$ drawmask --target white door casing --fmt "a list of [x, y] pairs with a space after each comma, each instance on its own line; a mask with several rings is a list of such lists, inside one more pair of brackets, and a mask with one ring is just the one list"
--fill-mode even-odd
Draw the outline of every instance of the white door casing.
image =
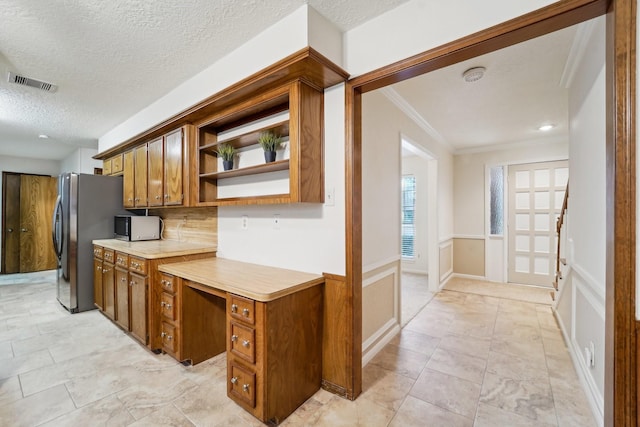
[[568, 179], [568, 161], [561, 161], [512, 165], [508, 167], [509, 206], [508, 211], [508, 282], [553, 287], [557, 243], [556, 224], [562, 205]]

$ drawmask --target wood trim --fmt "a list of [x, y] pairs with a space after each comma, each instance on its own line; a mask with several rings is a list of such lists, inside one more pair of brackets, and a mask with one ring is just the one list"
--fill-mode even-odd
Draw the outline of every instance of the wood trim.
[[[640, 363], [635, 344], [635, 305], [635, 25], [635, 0], [561, 0], [546, 7], [352, 79], [346, 85], [346, 184], [346, 271], [347, 285], [352, 291], [353, 337], [361, 336], [362, 248], [361, 236], [362, 206], [361, 159], [362, 137], [361, 94], [368, 92], [480, 55], [494, 51], [604, 14], [612, 6], [609, 12], [607, 43], [608, 60], [607, 67], [608, 102], [607, 111], [607, 178], [607, 339], [605, 403], [605, 425], [635, 426], [637, 418], [637, 379], [635, 363]], [[361, 390], [361, 378], [354, 374], [350, 389]], [[360, 340], [354, 343], [354, 370], [358, 369], [355, 360], [355, 353], [361, 352]]]
[[435, 70], [552, 32], [581, 22], [605, 13], [607, 8], [608, 0], [564, 0], [470, 35], [440, 46], [355, 78], [351, 80], [353, 87], [364, 93], [424, 74]]
[[276, 87], [288, 82], [298, 79], [319, 90], [333, 86], [348, 79], [349, 74], [311, 47], [305, 47], [270, 66], [232, 85], [196, 104], [172, 116], [147, 130], [140, 133], [107, 150], [97, 154], [94, 158], [102, 160], [124, 151], [140, 143], [157, 137], [189, 123], [197, 123], [217, 111], [238, 103], [253, 96], [257, 93]]
[[606, 64], [607, 100], [607, 248], [605, 346], [605, 425], [636, 426], [638, 409], [637, 392], [637, 370], [638, 358], [636, 338], [635, 304], [636, 236], [636, 168], [635, 164], [636, 120], [636, 0], [614, 0], [607, 16], [607, 60]]

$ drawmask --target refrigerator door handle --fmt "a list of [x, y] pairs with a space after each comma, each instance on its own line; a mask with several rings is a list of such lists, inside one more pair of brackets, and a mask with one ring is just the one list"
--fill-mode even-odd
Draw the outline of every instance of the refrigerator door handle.
[[[63, 227], [62, 220], [63, 222], [63, 217], [61, 197], [59, 194], [56, 201], [54, 212], [53, 214], [52, 235], [52, 239], [56, 256], [60, 259], [62, 255], [63, 248], [64, 242], [64, 233], [62, 233]], [[60, 224], [60, 241], [58, 241], [58, 237], [56, 231], [57, 230], [56, 226], [59, 220]]]

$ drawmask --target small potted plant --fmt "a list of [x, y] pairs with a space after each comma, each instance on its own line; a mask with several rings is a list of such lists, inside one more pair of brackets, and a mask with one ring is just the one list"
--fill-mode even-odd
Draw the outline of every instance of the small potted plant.
[[276, 158], [276, 150], [280, 147], [282, 138], [278, 135], [271, 131], [266, 131], [261, 133], [258, 139], [258, 142], [264, 151], [265, 163], [274, 162]]
[[223, 159], [223, 167], [225, 171], [233, 169], [233, 160], [235, 153], [235, 149], [231, 144], [222, 143], [218, 145], [216, 150], [218, 155]]

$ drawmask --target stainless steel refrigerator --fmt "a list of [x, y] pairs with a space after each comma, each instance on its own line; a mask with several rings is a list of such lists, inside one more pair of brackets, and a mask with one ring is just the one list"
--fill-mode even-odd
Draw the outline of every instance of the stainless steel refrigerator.
[[114, 234], [114, 215], [124, 213], [122, 197], [123, 187], [122, 177], [69, 173], [65, 173], [59, 176], [58, 185], [58, 196], [53, 215], [53, 245], [58, 259], [57, 278], [57, 299], [66, 309], [73, 313], [94, 309], [93, 276], [93, 260], [92, 239], [112, 238]]

